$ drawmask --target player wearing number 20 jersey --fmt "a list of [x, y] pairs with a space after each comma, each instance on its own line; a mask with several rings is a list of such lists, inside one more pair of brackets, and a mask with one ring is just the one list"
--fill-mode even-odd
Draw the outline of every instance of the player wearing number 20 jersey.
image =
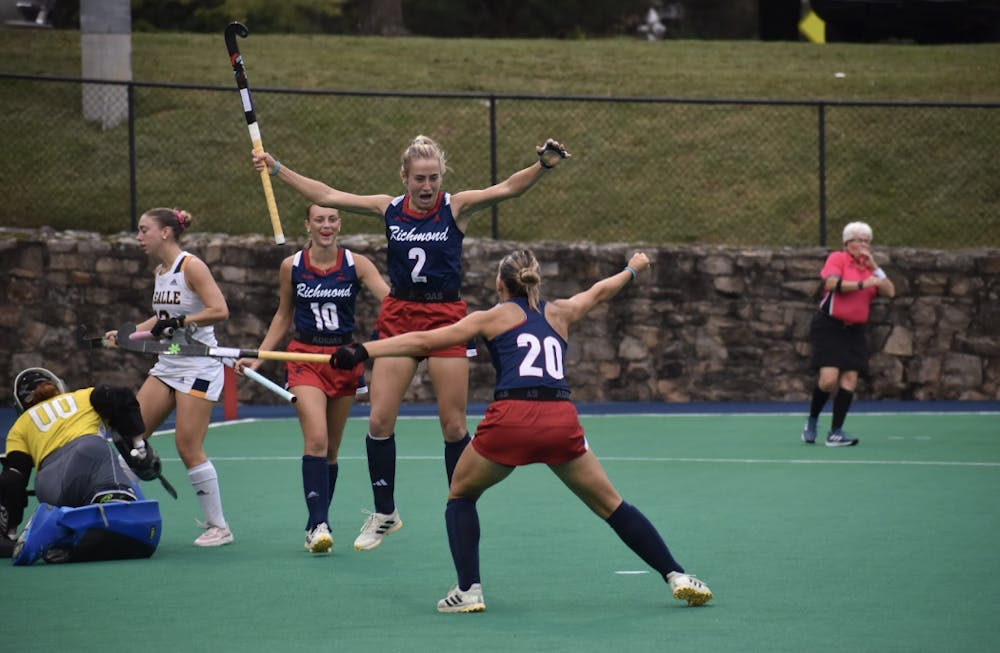
[[569, 400], [570, 390], [565, 377], [566, 341], [545, 319], [545, 302], [540, 300], [538, 310], [531, 309], [525, 297], [515, 297], [508, 300], [522, 309], [527, 317], [523, 323], [486, 341], [496, 373], [494, 398], [471, 443], [481, 455], [500, 464], [516, 466], [534, 463], [561, 464], [586, 453], [587, 446], [575, 407]]
[[553, 399], [568, 399], [570, 392], [565, 376], [564, 362], [566, 357], [567, 343], [544, 318], [546, 301], [539, 301], [538, 310], [531, 310], [525, 298], [518, 297], [508, 300], [520, 307], [527, 316], [523, 324], [493, 338], [486, 343], [496, 372], [495, 398], [522, 398], [526, 395], [543, 396]]
[[[388, 206], [384, 216], [388, 246], [388, 269], [391, 288], [390, 294], [383, 302], [375, 329], [374, 338], [387, 337], [415, 330], [426, 330], [454, 323], [466, 315], [467, 307], [461, 296], [463, 234], [453, 218], [450, 193], [441, 193], [434, 207], [429, 212], [421, 213], [410, 209], [410, 195], [397, 196]], [[472, 356], [476, 351], [471, 343], [432, 352], [429, 356], [450, 357]]]

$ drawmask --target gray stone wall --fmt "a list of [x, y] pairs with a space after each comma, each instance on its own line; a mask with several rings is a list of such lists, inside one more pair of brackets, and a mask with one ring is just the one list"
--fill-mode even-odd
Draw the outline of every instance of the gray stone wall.
[[[571, 338], [569, 374], [578, 401], [703, 401], [806, 400], [816, 378], [808, 367], [808, 327], [819, 297], [819, 272], [828, 251], [818, 248], [646, 247], [654, 264], [652, 270], [578, 324]], [[154, 358], [115, 350], [79, 351], [74, 341], [77, 324], [95, 336], [126, 321], [137, 322], [151, 315], [152, 265], [131, 234], [104, 236], [90, 232], [0, 229], [0, 391], [9, 406], [12, 375], [26, 366], [45, 365], [76, 387], [104, 380], [139, 387]], [[874, 303], [869, 333], [872, 350], [872, 376], [859, 387], [859, 398], [1000, 400], [1000, 250], [937, 251], [875, 248], [897, 290], [897, 298]], [[216, 328], [222, 345], [257, 348], [277, 305], [277, 271], [281, 260], [303, 244], [297, 241], [277, 247], [266, 237], [190, 233], [182, 245], [208, 262], [227, 298], [232, 318]], [[543, 296], [568, 297], [621, 268], [636, 245], [540, 242], [530, 244], [543, 264]], [[493, 305], [496, 264], [504, 254], [525, 244], [467, 238], [464, 255], [465, 293], [471, 311]], [[471, 366], [470, 401], [481, 402], [491, 399], [493, 371], [483, 347]], [[385, 242], [382, 236], [346, 236], [341, 244], [371, 257], [385, 271]], [[245, 404], [276, 403], [276, 399], [251, 382], [240, 380], [238, 397]], [[359, 300], [359, 333], [365, 340], [373, 325], [377, 306], [365, 292]], [[422, 365], [408, 393], [407, 401], [434, 400]], [[285, 376], [281, 364], [269, 361], [261, 370], [281, 383]]]

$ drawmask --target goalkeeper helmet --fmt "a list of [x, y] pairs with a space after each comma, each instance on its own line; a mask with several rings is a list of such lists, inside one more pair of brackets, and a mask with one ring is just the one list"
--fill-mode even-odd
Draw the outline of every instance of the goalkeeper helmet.
[[34, 395], [35, 389], [44, 382], [52, 383], [58, 390], [60, 394], [67, 392], [67, 388], [63, 380], [47, 369], [38, 367], [24, 369], [18, 373], [13, 383], [15, 404], [19, 413], [23, 412], [39, 401]]

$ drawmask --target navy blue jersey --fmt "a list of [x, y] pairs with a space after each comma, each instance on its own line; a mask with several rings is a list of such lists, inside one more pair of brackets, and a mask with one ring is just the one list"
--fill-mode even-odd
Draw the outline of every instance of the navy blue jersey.
[[405, 297], [409, 293], [438, 294], [445, 296], [457, 296], [461, 289], [462, 269], [461, 258], [464, 235], [458, 227], [451, 212], [450, 193], [441, 193], [433, 209], [424, 214], [419, 214], [409, 208], [409, 195], [395, 197], [385, 211], [386, 234], [388, 245], [387, 264], [390, 283], [395, 296]]
[[331, 269], [321, 271], [311, 265], [308, 249], [297, 252], [294, 256], [291, 274], [294, 305], [294, 324], [297, 335], [304, 338], [330, 336], [349, 336], [355, 330], [355, 307], [360, 285], [352, 253], [348, 250], [338, 247], [338, 261]]
[[495, 397], [506, 391], [528, 388], [545, 388], [564, 392], [567, 397], [570, 389], [565, 378], [565, 363], [568, 344], [551, 326], [544, 317], [545, 302], [540, 302], [539, 311], [529, 309], [527, 299], [518, 297], [507, 300], [522, 308], [527, 316], [525, 322], [485, 342], [496, 371]]

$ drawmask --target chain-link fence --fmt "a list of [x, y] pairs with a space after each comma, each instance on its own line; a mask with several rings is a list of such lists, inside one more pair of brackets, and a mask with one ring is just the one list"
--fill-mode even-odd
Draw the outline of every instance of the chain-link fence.
[[[414, 136], [426, 133], [446, 147], [450, 167], [444, 188], [452, 191], [489, 186], [535, 160], [534, 147], [550, 136], [565, 142], [574, 156], [529, 193], [475, 217], [468, 232], [473, 236], [513, 239], [612, 242], [760, 244], [798, 246], [836, 244], [844, 222], [861, 218], [873, 225], [879, 244], [943, 248], [1000, 245], [1000, 103], [943, 103], [697, 100], [654, 98], [543, 97], [521, 95], [367, 93], [253, 88], [265, 148], [295, 171], [358, 194], [400, 193], [399, 155]], [[198, 230], [232, 233], [271, 232], [259, 179], [250, 162], [250, 144], [236, 88], [69, 79], [0, 74], [2, 103], [0, 176], [9, 190], [0, 212], [3, 225], [112, 232], [131, 229], [141, 211], [154, 206], [181, 207], [193, 212]], [[299, 235], [306, 201], [279, 181], [274, 187], [286, 234]], [[379, 220], [346, 216], [344, 233], [381, 232]]]

